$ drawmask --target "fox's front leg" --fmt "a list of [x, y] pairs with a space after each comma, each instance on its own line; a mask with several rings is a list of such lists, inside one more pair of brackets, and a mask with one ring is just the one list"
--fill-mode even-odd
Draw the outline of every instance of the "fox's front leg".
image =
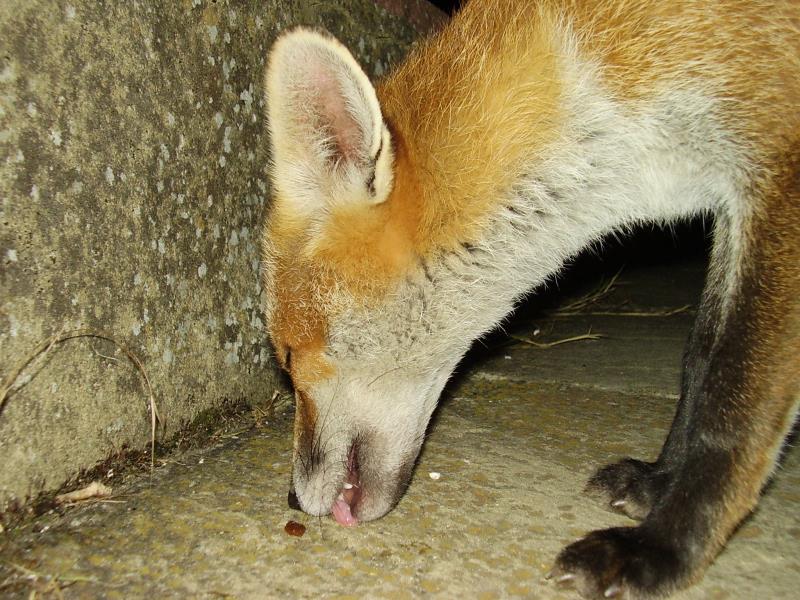
[[683, 363], [680, 399], [670, 431], [657, 460], [653, 462], [627, 458], [599, 469], [588, 481], [585, 491], [606, 503], [610, 509], [638, 520], [645, 519], [658, 499], [664, 495], [684, 461], [688, 447], [689, 437], [688, 431], [695, 408], [695, 399], [702, 396], [704, 382], [708, 376], [712, 353], [724, 304], [724, 294], [731, 284], [729, 267], [734, 261], [731, 245], [733, 227], [723, 218], [718, 218], [716, 225], [715, 244], [699, 311], [692, 330], [683, 359]]
[[800, 173], [795, 162], [793, 170], [786, 172], [781, 184], [765, 196], [765, 210], [754, 214], [750, 227], [737, 229], [726, 224], [732, 222], [722, 216], [715, 239], [716, 259], [727, 257], [729, 261], [711, 265], [714, 272], [740, 275], [721, 279], [727, 287], [720, 296], [708, 293], [687, 356], [697, 360], [685, 370], [681, 402], [673, 427], [658, 462], [651, 464], [632, 461], [599, 471], [592, 482], [612, 494], [614, 485], [640, 491], [642, 523], [638, 526], [595, 531], [564, 549], [559, 555], [553, 575], [562, 582], [571, 582], [586, 597], [650, 598], [662, 596], [699, 578], [739, 523], [755, 506], [762, 488], [773, 471], [782, 443], [794, 420], [800, 398], [800, 277], [796, 267], [800, 262]]

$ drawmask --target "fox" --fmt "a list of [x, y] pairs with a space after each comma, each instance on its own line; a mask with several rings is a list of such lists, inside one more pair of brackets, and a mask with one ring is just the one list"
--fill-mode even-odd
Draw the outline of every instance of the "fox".
[[346, 527], [380, 518], [396, 506], [408, 485], [432, 414], [447, 381], [472, 342], [501, 323], [517, 304], [587, 246], [640, 224], [703, 218], [714, 224], [706, 282], [684, 354], [679, 398], [671, 429], [655, 461], [628, 458], [598, 469], [586, 485], [612, 509], [630, 516], [639, 524], [596, 530], [564, 548], [555, 558], [551, 579], [585, 597], [656, 598], [700, 580], [742, 520], [754, 510], [762, 490], [774, 473], [800, 404], [800, 4], [794, 1], [738, 0], [472, 0], [374, 85], [345, 45], [321, 30], [299, 27], [280, 33], [269, 53], [264, 76], [272, 195], [262, 232], [263, 311], [277, 362], [290, 375], [295, 397], [291, 497], [309, 515], [329, 515]]

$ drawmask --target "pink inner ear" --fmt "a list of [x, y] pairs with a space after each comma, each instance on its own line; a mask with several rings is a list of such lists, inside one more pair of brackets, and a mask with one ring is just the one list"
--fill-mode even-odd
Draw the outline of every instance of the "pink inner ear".
[[324, 128], [331, 137], [336, 146], [336, 158], [346, 161], [358, 160], [363, 151], [363, 135], [357, 122], [348, 110], [346, 101], [340, 81], [325, 69], [324, 65], [319, 65], [317, 69], [312, 70], [309, 74], [309, 83], [315, 94], [311, 101], [316, 103], [316, 112], [319, 117], [318, 125]]

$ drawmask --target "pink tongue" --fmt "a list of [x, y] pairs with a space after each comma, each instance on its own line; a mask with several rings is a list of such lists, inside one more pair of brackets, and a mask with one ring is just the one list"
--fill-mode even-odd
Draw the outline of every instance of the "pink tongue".
[[352, 515], [350, 506], [344, 499], [337, 499], [332, 509], [332, 513], [334, 518], [340, 525], [349, 527], [357, 525], [358, 521], [356, 517]]

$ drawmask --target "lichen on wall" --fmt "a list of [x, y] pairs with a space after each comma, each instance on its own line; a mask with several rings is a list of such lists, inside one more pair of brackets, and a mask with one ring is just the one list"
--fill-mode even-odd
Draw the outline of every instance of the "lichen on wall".
[[[6, 379], [40, 342], [62, 332], [84, 328], [108, 334], [140, 358], [153, 387], [163, 422], [159, 435], [166, 440], [200, 412], [231, 398], [258, 404], [271, 396], [275, 374], [260, 307], [258, 232], [270, 194], [265, 168], [268, 158], [261, 79], [268, 48], [279, 30], [297, 23], [325, 27], [352, 47], [372, 76], [384, 73], [418, 34], [405, 21], [368, 0], [312, 2], [182, 0], [173, 2], [66, 0], [8, 0], [0, 5], [0, 376]], [[55, 487], [123, 447], [146, 448], [149, 438], [149, 408], [143, 378], [117, 345], [97, 338], [81, 338], [55, 345], [23, 372], [0, 414], [0, 509]]]

